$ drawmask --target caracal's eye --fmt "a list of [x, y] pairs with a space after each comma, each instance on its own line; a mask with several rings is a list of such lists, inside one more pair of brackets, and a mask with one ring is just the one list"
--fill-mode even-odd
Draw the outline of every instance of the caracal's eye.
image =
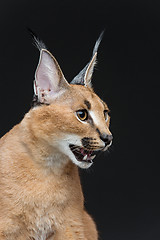
[[104, 116], [106, 123], [108, 120], [108, 111], [106, 110], [104, 110]]
[[86, 121], [88, 118], [88, 114], [87, 110], [83, 109], [82, 110], [78, 110], [76, 113], [77, 117], [82, 121]]

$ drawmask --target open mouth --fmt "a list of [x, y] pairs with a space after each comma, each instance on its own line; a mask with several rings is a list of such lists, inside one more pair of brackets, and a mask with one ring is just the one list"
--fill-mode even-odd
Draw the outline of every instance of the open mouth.
[[70, 144], [69, 146], [72, 152], [75, 156], [78, 161], [83, 162], [92, 163], [92, 160], [96, 157], [95, 153], [97, 152], [95, 151], [93, 151], [87, 150], [81, 147], [74, 145]]

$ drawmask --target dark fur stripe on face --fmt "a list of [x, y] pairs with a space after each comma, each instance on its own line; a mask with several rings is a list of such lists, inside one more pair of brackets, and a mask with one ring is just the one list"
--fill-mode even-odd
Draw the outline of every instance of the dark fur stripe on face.
[[91, 105], [89, 101], [87, 100], [84, 101], [84, 102], [88, 109], [89, 111], [91, 109]]
[[93, 143], [94, 144], [96, 143], [93, 141], [97, 139], [94, 138], [84, 137], [83, 139], [82, 137], [81, 143], [82, 141], [82, 145], [86, 148], [91, 148]]

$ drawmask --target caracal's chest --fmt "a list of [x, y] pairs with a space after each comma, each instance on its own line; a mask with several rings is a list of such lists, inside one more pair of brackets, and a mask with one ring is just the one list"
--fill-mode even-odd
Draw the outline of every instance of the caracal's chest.
[[[29, 239], [38, 240], [46, 240], [50, 239], [51, 236], [54, 236], [57, 231], [59, 231], [64, 224], [63, 225], [64, 219], [62, 218], [66, 217], [63, 215], [63, 212], [59, 205], [54, 202], [54, 199], [52, 203], [50, 202], [47, 207], [44, 207], [43, 205], [39, 206], [35, 204], [34, 208], [30, 208], [28, 212], [26, 212], [26, 217], [28, 220], [26, 224], [27, 225], [26, 228], [28, 229], [29, 235]], [[44, 201], [46, 205], [45, 199], [45, 197], [44, 195]]]
[[[52, 240], [56, 239], [60, 240], [71, 239], [79, 239], [79, 236], [83, 235], [83, 223], [82, 218], [83, 210], [80, 211], [80, 208], [79, 210], [74, 208], [75, 207], [67, 207], [69, 208], [60, 209], [58, 210], [53, 208], [53, 210], [47, 213], [43, 214], [39, 212], [39, 214], [35, 215], [35, 213], [32, 217], [32, 222], [34, 218], [34, 223], [30, 225], [30, 229], [29, 239], [36, 240]], [[84, 239], [85, 238], [80, 238], [80, 239]]]
[[56, 231], [55, 227], [55, 223], [56, 224], [54, 220], [53, 221], [54, 215], [52, 218], [50, 217], [46, 214], [47, 215], [35, 218], [35, 220], [31, 230], [30, 231], [29, 237], [31, 237], [31, 239], [38, 240], [46, 240], [50, 238], [52, 235], [53, 237]]
[[[78, 177], [77, 173], [73, 178], [72, 173], [69, 177], [63, 179], [61, 176], [61, 181], [55, 178], [51, 181], [46, 181], [44, 185], [40, 187], [39, 195], [35, 190], [39, 187], [34, 188], [36, 194], [30, 197], [30, 201], [29, 203], [30, 207], [26, 209], [26, 215], [28, 220], [27, 227], [29, 230], [31, 239], [36, 240], [46, 240], [50, 239], [55, 239], [58, 232], [65, 232], [65, 229], [70, 228], [70, 223], [71, 219], [73, 220], [72, 225], [75, 219], [76, 224], [82, 224], [81, 219], [81, 215], [83, 211], [83, 196], [79, 182], [76, 178]], [[75, 182], [71, 184], [71, 179]], [[59, 186], [57, 189], [57, 185]], [[65, 186], [69, 186], [66, 188]]]

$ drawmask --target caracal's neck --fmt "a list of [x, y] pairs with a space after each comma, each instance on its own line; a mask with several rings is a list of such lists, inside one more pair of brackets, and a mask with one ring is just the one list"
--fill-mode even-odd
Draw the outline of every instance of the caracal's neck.
[[37, 165], [38, 169], [39, 168], [47, 174], [54, 174], [58, 176], [67, 175], [75, 175], [79, 176], [78, 173], [78, 167], [73, 163], [71, 161], [66, 155], [62, 153], [57, 149], [50, 145], [45, 141], [36, 137], [33, 132], [28, 123], [26, 119], [24, 118], [20, 124], [18, 126], [20, 133], [20, 139], [22, 142], [24, 148], [33, 163]]

